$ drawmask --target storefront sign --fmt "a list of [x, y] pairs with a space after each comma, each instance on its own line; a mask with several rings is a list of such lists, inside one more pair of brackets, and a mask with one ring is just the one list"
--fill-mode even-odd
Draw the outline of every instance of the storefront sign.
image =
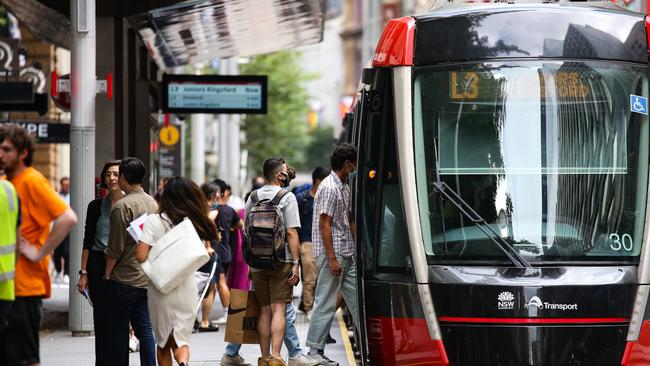
[[41, 143], [70, 143], [70, 124], [58, 123], [52, 123], [37, 121], [0, 121], [0, 125], [11, 124], [16, 124], [24, 128], [36, 138], [36, 142]]

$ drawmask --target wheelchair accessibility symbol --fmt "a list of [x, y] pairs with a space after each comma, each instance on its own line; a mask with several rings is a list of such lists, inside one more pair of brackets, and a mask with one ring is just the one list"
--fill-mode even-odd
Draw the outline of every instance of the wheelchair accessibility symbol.
[[646, 97], [639, 96], [635, 95], [630, 95], [630, 108], [631, 112], [639, 113], [641, 114], [648, 115], [648, 101]]

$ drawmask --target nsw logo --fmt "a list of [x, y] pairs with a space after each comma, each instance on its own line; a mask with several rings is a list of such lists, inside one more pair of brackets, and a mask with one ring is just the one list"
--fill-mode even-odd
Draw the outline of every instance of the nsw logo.
[[498, 309], [501, 310], [505, 310], [514, 309], [514, 296], [511, 292], [507, 291], [504, 291], [499, 294], [497, 300], [498, 298]]

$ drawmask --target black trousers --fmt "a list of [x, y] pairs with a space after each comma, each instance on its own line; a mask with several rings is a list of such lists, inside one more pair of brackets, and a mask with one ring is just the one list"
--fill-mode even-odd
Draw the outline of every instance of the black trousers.
[[[17, 297], [10, 306], [6, 321], [6, 328], [0, 331], [0, 366], [6, 366], [27, 365], [36, 363], [40, 363], [39, 330], [42, 319], [42, 301], [41, 297]], [[3, 305], [6, 312], [8, 303], [6, 302]]]
[[96, 366], [109, 366], [108, 358], [110, 334], [109, 333], [109, 312], [107, 308], [107, 294], [108, 290], [105, 281], [101, 281], [105, 268], [105, 253], [91, 250], [89, 256], [87, 265], [89, 294], [93, 305], [93, 317], [95, 336], [95, 348]]
[[[55, 268], [58, 273], [62, 273], [62, 271], [64, 275], [69, 275], [69, 246], [70, 236], [68, 235], [54, 251], [53, 256], [53, 260]], [[61, 267], [61, 262], [62, 257], [64, 260], [64, 268]]]

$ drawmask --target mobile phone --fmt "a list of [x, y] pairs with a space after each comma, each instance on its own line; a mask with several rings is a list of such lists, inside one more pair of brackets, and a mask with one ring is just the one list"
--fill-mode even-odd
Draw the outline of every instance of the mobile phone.
[[[291, 271], [287, 273], [289, 274], [286, 276], [290, 279], [292, 276], [293, 275]], [[298, 276], [298, 280], [294, 286], [297, 286], [300, 281], [300, 279]]]
[[89, 296], [89, 294], [87, 288], [84, 288], [82, 292], [82, 294], [87, 300], [91, 307], [93, 307], [92, 301], [91, 300]]

